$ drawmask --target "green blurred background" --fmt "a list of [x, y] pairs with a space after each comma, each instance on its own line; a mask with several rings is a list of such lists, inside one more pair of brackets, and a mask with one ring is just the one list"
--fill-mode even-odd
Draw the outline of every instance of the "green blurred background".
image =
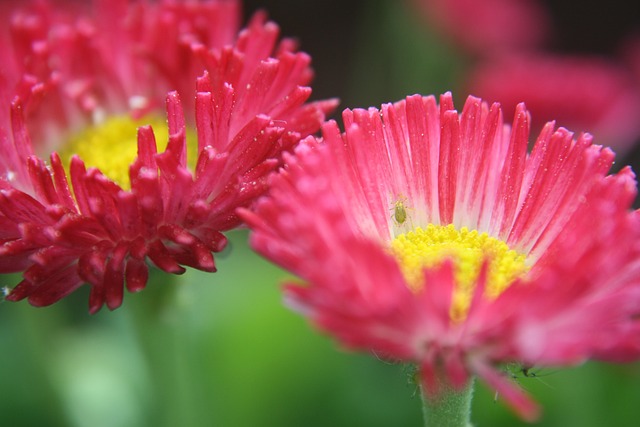
[[[331, 339], [315, 332], [302, 317], [286, 309], [281, 302], [280, 283], [291, 276], [257, 256], [248, 248], [246, 229], [230, 233], [231, 246], [217, 258], [219, 273], [209, 274], [191, 270], [179, 277], [155, 273], [147, 289], [138, 294], [126, 294], [123, 306], [114, 312], [104, 310], [93, 316], [87, 314], [88, 289], [83, 289], [52, 307], [36, 309], [24, 302], [0, 304], [0, 426], [140, 427], [151, 426], [287, 427], [418, 426], [422, 424], [420, 399], [408, 368], [379, 361], [375, 356], [343, 352]], [[341, 97], [342, 107], [369, 106], [399, 99], [410, 93], [438, 93], [455, 88], [466, 59], [432, 33], [404, 3], [392, 1], [348, 1], [328, 0], [311, 9], [306, 1], [246, 1], [246, 15], [263, 6], [280, 25], [285, 36], [297, 36], [303, 49], [312, 55], [316, 72], [314, 98]], [[514, 381], [533, 396], [545, 409], [539, 426], [640, 426], [640, 364], [614, 365], [591, 363], [572, 369], [541, 369], [533, 379], [514, 372]], [[476, 389], [472, 418], [476, 426], [526, 426], [504, 404], [502, 400], [480, 383]], [[14, 276], [2, 276], [0, 285], [14, 285], [19, 279]]]
[[[342, 352], [330, 339], [313, 331], [303, 318], [282, 307], [278, 283], [287, 278], [287, 274], [258, 257], [247, 246], [247, 231], [231, 232], [231, 249], [218, 259], [219, 272], [214, 275], [191, 270], [178, 278], [157, 274], [144, 292], [126, 296], [124, 306], [113, 312], [104, 310], [91, 317], [86, 311], [86, 289], [49, 308], [37, 309], [22, 303], [4, 303], [0, 308], [0, 426], [152, 427], [195, 426], [243, 427], [418, 426], [422, 424], [420, 399], [406, 367], [385, 363], [371, 355]], [[578, 368], [561, 370], [546, 369], [536, 372], [536, 378], [518, 376], [515, 380], [545, 408], [540, 426], [637, 426], [640, 400], [640, 364], [614, 365], [592, 363]], [[527, 425], [518, 420], [499, 397], [479, 383], [474, 397], [473, 418], [476, 426], [512, 426]]]

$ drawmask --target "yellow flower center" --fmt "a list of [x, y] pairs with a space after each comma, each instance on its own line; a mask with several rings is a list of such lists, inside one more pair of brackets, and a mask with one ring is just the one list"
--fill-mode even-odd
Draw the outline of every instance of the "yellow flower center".
[[[165, 117], [151, 115], [135, 120], [128, 115], [112, 116], [97, 125], [91, 126], [70, 137], [59, 153], [64, 165], [68, 163], [71, 157], [76, 154], [83, 160], [88, 167], [95, 167], [125, 190], [130, 189], [129, 168], [137, 156], [137, 130], [139, 126], [151, 125], [154, 131], [156, 140], [159, 145], [165, 146], [168, 139], [168, 127]], [[192, 131], [187, 130], [188, 151], [193, 153], [197, 150], [196, 141]], [[188, 156], [188, 159], [192, 159], [196, 156]]]
[[475, 230], [469, 231], [465, 226], [458, 230], [452, 225], [442, 226], [430, 224], [424, 229], [418, 227], [411, 231], [397, 236], [391, 243], [391, 251], [398, 260], [411, 289], [418, 292], [424, 284], [422, 268], [435, 267], [450, 258], [454, 264], [455, 288], [450, 312], [452, 319], [459, 321], [466, 316], [480, 270], [485, 260], [489, 262], [485, 294], [490, 297], [495, 298], [509, 286], [513, 281], [527, 272], [529, 268], [526, 264], [526, 256], [511, 249], [502, 241]]

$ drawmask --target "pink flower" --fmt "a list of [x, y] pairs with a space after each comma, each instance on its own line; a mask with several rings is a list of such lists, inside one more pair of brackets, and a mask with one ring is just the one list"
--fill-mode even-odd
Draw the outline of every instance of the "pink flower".
[[286, 168], [274, 178], [268, 197], [261, 199], [254, 213], [242, 213], [252, 230], [251, 245], [262, 255], [298, 275], [307, 283], [285, 286], [286, 303], [310, 318], [317, 327], [335, 337], [348, 348], [374, 352], [393, 360], [412, 362], [419, 366], [422, 384], [431, 396], [438, 393], [438, 377], [444, 375], [454, 387], [461, 387], [477, 374], [502, 394], [525, 418], [534, 419], [538, 407], [502, 371], [503, 364], [516, 362], [524, 365], [575, 365], [589, 358], [618, 361], [636, 359], [640, 353], [640, 215], [629, 209], [636, 194], [635, 177], [629, 168], [607, 177], [614, 155], [610, 150], [593, 144], [588, 133], [575, 138], [571, 132], [547, 123], [528, 155], [530, 117], [522, 104], [517, 106], [512, 127], [504, 125], [500, 107], [470, 96], [460, 114], [454, 109], [451, 94], [445, 94], [437, 105], [435, 98], [416, 95], [378, 109], [344, 111], [345, 134], [332, 121], [323, 126], [323, 139], [307, 138], [286, 161]]
[[216, 269], [212, 252], [221, 251], [227, 242], [223, 232], [242, 224], [235, 211], [238, 207], [249, 208], [266, 187], [266, 176], [279, 164], [282, 152], [294, 146], [300, 138], [317, 131], [336, 101], [305, 103], [311, 91], [307, 86], [312, 76], [307, 54], [296, 52], [294, 43], [286, 39], [277, 44], [278, 28], [259, 12], [238, 35], [239, 7], [236, 1], [135, 3], [95, 1], [95, 13], [55, 8], [41, 1], [26, 12], [13, 12], [11, 26], [12, 43], [2, 38], [4, 56], [15, 59], [3, 65], [0, 86], [0, 148], [4, 154], [0, 162], [0, 272], [23, 272], [23, 279], [6, 298], [15, 301], [26, 298], [35, 306], [51, 305], [87, 282], [91, 287], [89, 309], [93, 314], [104, 304], [113, 310], [122, 303], [124, 286], [133, 293], [144, 288], [148, 279], [148, 261], [165, 272], [181, 274], [187, 266], [210, 272]]
[[416, 5], [422, 12], [425, 18], [434, 27], [457, 44], [469, 51], [484, 56], [502, 52], [538, 46], [548, 37], [549, 29], [549, 18], [547, 12], [541, 4], [536, 0], [413, 0]]
[[620, 151], [626, 151], [640, 136], [640, 88], [630, 71], [612, 61], [598, 58], [568, 56], [560, 57], [548, 54], [509, 55], [476, 67], [469, 76], [467, 86], [470, 92], [489, 100], [500, 102], [507, 111], [513, 110], [519, 101], [524, 101], [535, 119], [533, 127], [540, 130], [545, 122], [554, 119], [561, 125], [576, 129], [588, 129], [600, 140]]

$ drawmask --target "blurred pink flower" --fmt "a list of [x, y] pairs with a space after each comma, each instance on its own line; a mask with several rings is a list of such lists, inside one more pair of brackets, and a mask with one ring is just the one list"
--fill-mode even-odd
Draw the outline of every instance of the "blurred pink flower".
[[485, 56], [501, 52], [539, 46], [548, 36], [550, 25], [547, 10], [536, 0], [412, 0], [422, 12], [426, 20], [434, 27], [463, 48], [478, 55]]
[[[89, 309], [93, 314], [104, 304], [113, 310], [122, 303], [124, 286], [133, 293], [144, 288], [148, 279], [147, 260], [165, 272], [181, 274], [185, 265], [206, 271], [216, 271], [213, 254], [227, 245], [223, 232], [242, 224], [235, 212], [237, 207], [250, 207], [266, 187], [266, 176], [279, 164], [282, 151], [292, 148], [300, 138], [318, 130], [327, 112], [335, 107], [334, 100], [304, 104], [312, 91], [306, 86], [312, 77], [307, 54], [296, 52], [294, 42], [285, 39], [278, 44], [278, 27], [259, 12], [239, 34], [239, 3], [234, 1], [145, 2], [93, 1], [94, 12], [53, 7], [47, 2], [34, 3], [27, 11], [12, 11], [9, 36], [0, 40], [7, 60], [0, 70], [0, 150], [0, 272], [23, 272], [23, 279], [6, 298], [15, 301], [26, 298], [35, 306], [51, 305], [87, 282], [91, 287]], [[156, 139], [168, 137], [168, 144], [158, 147]], [[130, 160], [124, 155], [133, 149]], [[79, 157], [75, 149], [85, 150]]]
[[640, 136], [640, 86], [630, 71], [614, 62], [598, 58], [567, 56], [555, 56], [548, 53], [507, 56], [487, 62], [473, 69], [468, 77], [467, 87], [469, 92], [488, 100], [499, 102], [507, 112], [513, 110], [518, 103], [524, 101], [534, 118], [533, 129], [541, 129], [545, 122], [554, 119], [562, 126], [592, 132], [597, 139], [621, 152], [626, 151]]
[[622, 41], [618, 50], [618, 54], [624, 64], [631, 72], [634, 80], [639, 87], [640, 85], [640, 33], [635, 33], [628, 36]]
[[619, 361], [640, 357], [640, 215], [629, 209], [637, 193], [634, 175], [628, 167], [615, 175], [606, 175], [615, 157], [610, 150], [592, 144], [588, 133], [575, 138], [571, 132], [547, 123], [528, 155], [530, 117], [522, 104], [517, 107], [512, 127], [503, 124], [501, 107], [470, 97], [459, 115], [448, 93], [437, 104], [435, 98], [416, 95], [380, 108], [344, 110], [345, 134], [332, 121], [323, 126], [323, 139], [307, 138], [296, 149], [297, 156], [287, 156], [285, 169], [274, 177], [268, 196], [260, 200], [254, 212], [242, 212], [252, 230], [251, 245], [262, 255], [298, 275], [306, 284], [290, 284], [285, 287], [286, 302], [349, 348], [372, 351], [392, 360], [413, 362], [419, 367], [422, 384], [432, 397], [438, 394], [438, 377], [444, 375], [455, 387], [462, 387], [475, 374], [495, 388], [526, 419], [536, 418], [538, 408], [501, 370], [504, 363], [531, 365], [574, 365], [591, 358]]

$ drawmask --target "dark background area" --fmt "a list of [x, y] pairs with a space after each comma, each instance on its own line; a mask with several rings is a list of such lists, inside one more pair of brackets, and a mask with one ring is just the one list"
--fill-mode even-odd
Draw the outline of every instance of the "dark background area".
[[554, 36], [549, 46], [554, 50], [570, 53], [578, 52], [610, 55], [616, 52], [624, 38], [634, 33], [640, 36], [640, 2], [625, 0], [600, 1], [594, 0], [585, 0], [577, 2], [568, 0], [557, 1], [549, 0], [542, 0], [541, 3], [545, 4], [550, 13], [554, 30]]
[[[308, 2], [296, 0], [246, 0], [245, 5], [245, 22], [257, 8], [267, 10], [271, 19], [278, 23], [284, 36], [293, 36], [299, 40], [301, 49], [311, 54], [317, 75], [313, 86], [315, 95], [319, 98], [340, 96], [349, 91], [346, 87], [359, 50], [365, 48], [359, 43], [362, 33], [375, 31], [371, 19], [379, 15], [377, 11], [393, 5], [400, 7], [411, 2], [400, 0], [326, 0], [319, 2]], [[552, 35], [546, 46], [549, 50], [565, 53], [582, 53], [615, 56], [623, 40], [633, 34], [640, 36], [640, 2], [625, 0], [583, 0], [578, 2], [571, 0], [556, 1], [550, 0], [541, 0], [549, 12], [553, 26]], [[366, 48], [376, 50], [374, 45]]]

